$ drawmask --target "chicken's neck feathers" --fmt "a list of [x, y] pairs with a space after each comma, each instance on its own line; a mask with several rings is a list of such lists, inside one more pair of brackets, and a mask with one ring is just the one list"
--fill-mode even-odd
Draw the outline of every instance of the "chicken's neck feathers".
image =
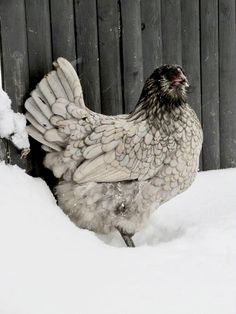
[[159, 85], [157, 85], [156, 81], [150, 78], [146, 82], [143, 89], [138, 102], [136, 106], [133, 111], [129, 113], [128, 119], [133, 121], [135, 120], [140, 121], [148, 119], [149, 120], [158, 120], [162, 119], [162, 116], [169, 113], [171, 117], [176, 118], [176, 112], [180, 112], [175, 108], [180, 108], [184, 106], [187, 102], [186, 91], [185, 87], [181, 86], [175, 89], [171, 88], [166, 79], [160, 80]]
[[139, 102], [133, 112], [128, 115], [128, 120], [138, 123], [145, 121], [152, 127], [152, 126], [157, 130], [161, 128], [168, 131], [168, 133], [172, 133], [175, 129], [174, 125], [179, 124], [184, 124], [183, 116], [190, 115], [192, 111], [190, 107], [187, 103], [182, 101], [177, 105], [171, 101], [167, 102], [163, 106], [160, 101], [167, 101], [160, 97], [157, 93], [153, 93], [148, 99], [144, 99]]

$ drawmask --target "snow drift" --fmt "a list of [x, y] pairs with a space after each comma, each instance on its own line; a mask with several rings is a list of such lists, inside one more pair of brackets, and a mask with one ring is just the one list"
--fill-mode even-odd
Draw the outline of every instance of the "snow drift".
[[6, 92], [4, 92], [0, 85], [0, 138], [3, 138], [10, 139], [13, 143], [18, 149], [29, 149], [30, 145], [28, 137], [28, 134], [26, 130], [26, 119], [24, 115], [20, 113], [16, 113], [12, 110], [11, 105], [11, 101]]
[[171, 314], [235, 314], [236, 308], [236, 251], [235, 243], [236, 233], [236, 169], [223, 170], [200, 173], [190, 189], [164, 205], [153, 216], [150, 226], [134, 237], [137, 248], [126, 248], [118, 235], [100, 236], [85, 230], [81, 230], [72, 224], [56, 204], [55, 200], [47, 186], [41, 179], [36, 179], [29, 176], [16, 166], [7, 166], [1, 162], [0, 171], [0, 308], [0, 314], [107, 314], [123, 313], [132, 314], [146, 313]]

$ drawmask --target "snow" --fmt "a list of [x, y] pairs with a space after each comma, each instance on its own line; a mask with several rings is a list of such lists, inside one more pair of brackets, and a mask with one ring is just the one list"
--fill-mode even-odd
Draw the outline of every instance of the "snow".
[[0, 163], [0, 248], [1, 252], [0, 265], [0, 314], [7, 314], [117, 314], [153, 314], [236, 314], [236, 249], [235, 245], [236, 231], [236, 169], [201, 172], [190, 189], [164, 205], [154, 214], [148, 227], [134, 237], [137, 248], [126, 248], [118, 235], [98, 236], [91, 232], [76, 228], [57, 206], [55, 200], [46, 184], [41, 179], [29, 177], [18, 166], [10, 166]]
[[0, 138], [3, 138], [10, 139], [13, 143], [18, 149], [22, 149], [29, 148], [30, 146], [26, 129], [26, 119], [24, 115], [20, 113], [15, 113], [11, 108], [11, 101], [7, 94], [3, 91], [1, 87], [0, 88]]

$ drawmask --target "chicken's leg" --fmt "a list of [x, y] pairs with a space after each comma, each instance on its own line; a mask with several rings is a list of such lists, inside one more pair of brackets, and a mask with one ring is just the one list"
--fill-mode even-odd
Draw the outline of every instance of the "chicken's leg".
[[130, 234], [129, 234], [125, 232], [119, 228], [116, 229], [120, 232], [120, 233], [123, 239], [127, 246], [128, 247], [135, 247], [134, 243], [132, 239], [132, 236], [134, 235]]

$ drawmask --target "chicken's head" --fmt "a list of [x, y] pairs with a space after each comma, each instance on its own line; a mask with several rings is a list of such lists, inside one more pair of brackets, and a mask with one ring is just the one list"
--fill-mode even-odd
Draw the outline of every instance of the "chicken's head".
[[169, 111], [186, 103], [187, 99], [187, 89], [189, 86], [185, 73], [182, 67], [178, 65], [162, 65], [154, 71], [151, 75], [146, 81], [144, 85], [143, 89], [138, 102], [135, 108], [130, 114], [130, 119], [136, 119], [141, 116], [141, 117], [145, 117], [152, 116], [155, 112], [158, 113], [157, 108], [162, 108], [162, 111]]
[[185, 75], [184, 71], [182, 67], [178, 65], [163, 65], [155, 70], [149, 79], [153, 79], [159, 88], [160, 93], [161, 95], [165, 95], [175, 99], [180, 97], [181, 98], [186, 98], [186, 88], [189, 87], [188, 81]]

